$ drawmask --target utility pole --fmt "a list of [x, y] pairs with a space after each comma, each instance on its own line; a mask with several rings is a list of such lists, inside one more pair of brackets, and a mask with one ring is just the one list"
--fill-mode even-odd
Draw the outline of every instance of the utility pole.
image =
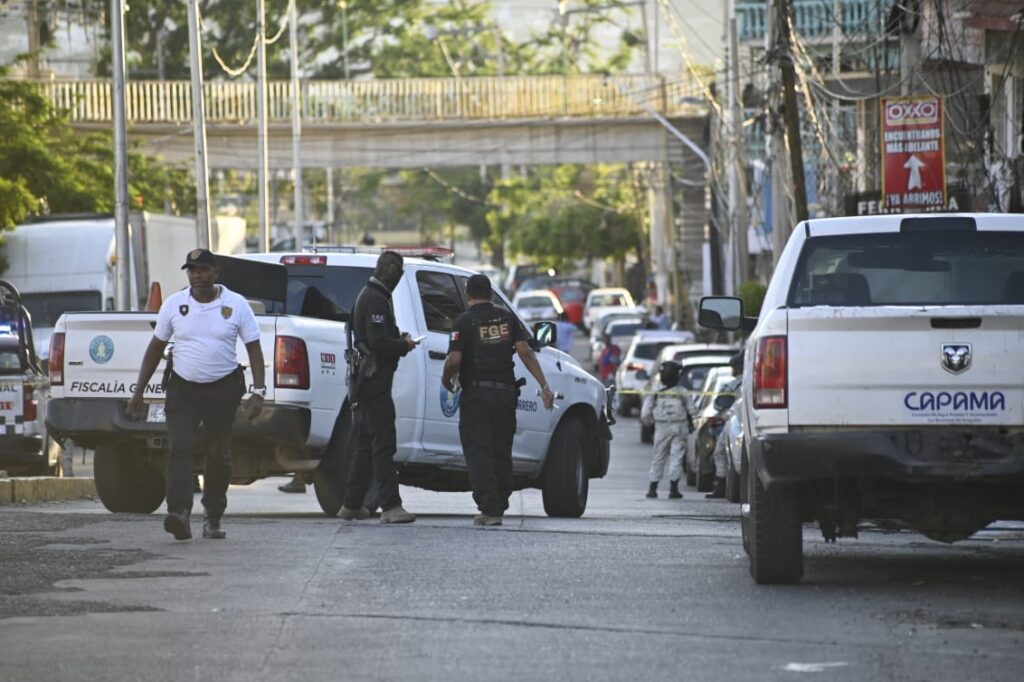
[[645, 74], [650, 75], [652, 71], [651, 46], [650, 33], [648, 29], [647, 0], [641, 0], [640, 5], [641, 20], [643, 25], [644, 47], [645, 69]]
[[[833, 0], [832, 11], [834, 22], [832, 34], [832, 74], [834, 81], [838, 83], [841, 77], [841, 45], [843, 20], [842, 9], [842, 0]], [[830, 174], [831, 195], [829, 209], [831, 215], [840, 215], [842, 204], [841, 190], [843, 190], [839, 168], [833, 167]], [[836, 131], [840, 131], [840, 108], [838, 98], [833, 98], [831, 108], [832, 128]]]
[[196, 211], [196, 243], [199, 248], [210, 248], [210, 222], [208, 170], [204, 106], [203, 75], [201, 52], [201, 30], [198, 13], [198, 0], [188, 0], [189, 50], [190, 58], [194, 137], [197, 210]]
[[256, 101], [258, 154], [257, 173], [258, 195], [258, 216], [261, 250], [269, 253], [270, 241], [270, 226], [268, 220], [269, 209], [267, 192], [268, 172], [267, 127], [266, 50], [265, 0], [257, 0], [257, 68]]
[[342, 37], [343, 47], [342, 51], [344, 76], [346, 80], [350, 79], [350, 66], [348, 53], [349, 49], [348, 40], [347, 0], [340, 0], [339, 4], [342, 11]]
[[29, 56], [28, 61], [28, 75], [31, 79], [40, 77], [39, 56], [41, 45], [38, 6], [38, 0], [29, 0], [26, 18]]
[[901, 53], [900, 75], [901, 79], [901, 95], [906, 97], [917, 93], [916, 82], [920, 80], [920, 65], [922, 57], [921, 34], [919, 27], [921, 19], [920, 12], [920, 4], [913, 2], [903, 2], [901, 9], [902, 15], [900, 23]]
[[781, 36], [781, 54], [779, 55], [782, 79], [784, 115], [793, 189], [796, 223], [808, 219], [807, 201], [798, 108], [797, 103], [795, 69], [793, 59], [792, 36], [790, 30], [790, 19], [793, 15], [792, 8], [792, 0], [775, 0], [776, 20]]
[[112, 117], [113, 121], [114, 169], [116, 283], [115, 288], [116, 310], [131, 310], [130, 263], [130, 241], [128, 184], [125, 85], [126, 76], [125, 69], [124, 27], [123, 22], [124, 0], [111, 0], [112, 72]]
[[730, 1], [731, 14], [728, 25], [729, 35], [729, 60], [730, 74], [728, 88], [728, 94], [730, 109], [730, 123], [732, 130], [730, 149], [729, 199], [732, 234], [731, 244], [735, 258], [733, 273], [735, 285], [739, 285], [749, 277], [749, 251], [747, 235], [749, 224], [747, 201], [746, 175], [744, 158], [743, 119], [739, 80], [739, 56], [735, 0]]
[[[291, 75], [291, 116], [292, 138], [292, 153], [294, 184], [294, 232], [297, 248], [301, 248], [303, 241], [304, 220], [303, 199], [303, 175], [301, 153], [301, 99], [298, 60], [298, 33], [296, 0], [290, 0], [289, 5], [289, 23]], [[316, 237], [314, 226], [311, 241], [315, 245]]]

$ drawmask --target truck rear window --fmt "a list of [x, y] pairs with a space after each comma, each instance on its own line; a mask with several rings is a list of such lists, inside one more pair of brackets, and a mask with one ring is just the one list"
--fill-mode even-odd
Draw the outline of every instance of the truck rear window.
[[288, 266], [287, 300], [283, 308], [280, 302], [263, 300], [267, 313], [277, 313], [324, 319], [337, 319], [333, 316], [342, 311], [351, 312], [357, 295], [373, 273], [373, 268], [338, 266], [307, 265]]
[[35, 328], [45, 328], [54, 327], [60, 316], [66, 312], [97, 311], [102, 310], [102, 301], [101, 294], [96, 291], [62, 291], [46, 293], [21, 293], [21, 301], [32, 317], [32, 323]]
[[905, 232], [896, 234], [867, 234], [815, 237], [807, 240], [797, 266], [788, 301], [790, 307], [819, 306], [962, 305], [1024, 304], [1024, 232]]

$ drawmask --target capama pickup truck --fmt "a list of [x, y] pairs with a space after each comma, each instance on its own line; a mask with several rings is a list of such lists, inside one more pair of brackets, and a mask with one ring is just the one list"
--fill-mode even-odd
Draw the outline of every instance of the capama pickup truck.
[[797, 582], [802, 576], [802, 523], [816, 520], [826, 541], [857, 534], [859, 519], [910, 527], [933, 539], [950, 542], [966, 538], [996, 519], [1024, 519], [1024, 336], [1024, 219], [1014, 215], [940, 215], [924, 214], [809, 220], [798, 225], [788, 241], [767, 290], [759, 319], [745, 318], [740, 299], [713, 297], [702, 299], [698, 322], [707, 328], [749, 332], [742, 392], [744, 437], [741, 473], [743, 538], [752, 577], [759, 583]]
[[[310, 471], [320, 506], [331, 517], [340, 510], [351, 431], [345, 362], [347, 312], [374, 269], [376, 254], [322, 252], [283, 254], [254, 254], [239, 258], [219, 257], [222, 283], [250, 300], [257, 314], [263, 352], [269, 363], [264, 412], [253, 423], [238, 415], [233, 446], [233, 483], [246, 484], [267, 476]], [[130, 422], [123, 413], [156, 321], [155, 312], [97, 312], [63, 314], [55, 328], [49, 361], [52, 396], [46, 418], [53, 435], [94, 449], [97, 494], [108, 510], [148, 513], [159, 507], [164, 497], [164, 467], [167, 451], [160, 366], [146, 389], [148, 419]], [[472, 271], [423, 259], [407, 258], [404, 275], [392, 297], [399, 328], [425, 340], [400, 362], [394, 383], [398, 451], [396, 457], [401, 483], [439, 491], [470, 490], [458, 432], [459, 398], [442, 388], [440, 381], [452, 322], [466, 307], [465, 285]], [[606, 390], [570, 357], [554, 348], [554, 324], [539, 323], [529, 338], [553, 390], [560, 395], [557, 409], [547, 412], [536, 394], [540, 388], [516, 358], [517, 375], [528, 379], [519, 398], [513, 456], [515, 486], [541, 488], [546, 512], [553, 516], [581, 516], [586, 508], [589, 479], [606, 475], [611, 438]], [[495, 291], [495, 304], [511, 309], [506, 299]], [[239, 363], [248, 362], [242, 343], [238, 343]]]

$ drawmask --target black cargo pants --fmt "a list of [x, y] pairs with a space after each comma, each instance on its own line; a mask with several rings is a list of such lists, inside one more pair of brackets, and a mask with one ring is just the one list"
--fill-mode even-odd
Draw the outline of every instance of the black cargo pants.
[[344, 499], [344, 506], [349, 509], [358, 509], [363, 506], [372, 480], [377, 481], [377, 497], [375, 502], [384, 512], [402, 504], [399, 492], [398, 474], [394, 459], [397, 449], [396, 424], [396, 414], [389, 380], [386, 391], [375, 391], [375, 395], [368, 397], [362, 396], [358, 397], [352, 411], [354, 432], [353, 448], [349, 462]]
[[200, 435], [200, 424], [204, 427], [202, 437], [205, 455], [202, 505], [211, 517], [220, 518], [226, 509], [226, 495], [231, 476], [231, 442], [236, 412], [245, 389], [241, 373], [236, 371], [219, 380], [208, 383], [189, 382], [174, 374], [167, 385], [165, 406], [170, 453], [167, 465], [167, 508], [169, 512], [191, 511], [193, 499], [193, 473], [195, 444]]
[[492, 516], [502, 516], [509, 505], [508, 501], [512, 491], [512, 449], [516, 426], [516, 410], [518, 399], [518, 389], [511, 385], [507, 388], [482, 387], [470, 385], [464, 388], [460, 403], [459, 433], [475, 502], [482, 513]]

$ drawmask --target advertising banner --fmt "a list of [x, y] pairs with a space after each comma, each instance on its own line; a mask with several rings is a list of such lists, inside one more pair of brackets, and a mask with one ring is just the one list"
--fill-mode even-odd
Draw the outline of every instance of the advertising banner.
[[946, 183], [942, 105], [942, 98], [931, 96], [882, 98], [881, 117], [882, 169], [882, 202], [885, 210], [892, 212], [905, 212], [935, 210], [946, 206]]

